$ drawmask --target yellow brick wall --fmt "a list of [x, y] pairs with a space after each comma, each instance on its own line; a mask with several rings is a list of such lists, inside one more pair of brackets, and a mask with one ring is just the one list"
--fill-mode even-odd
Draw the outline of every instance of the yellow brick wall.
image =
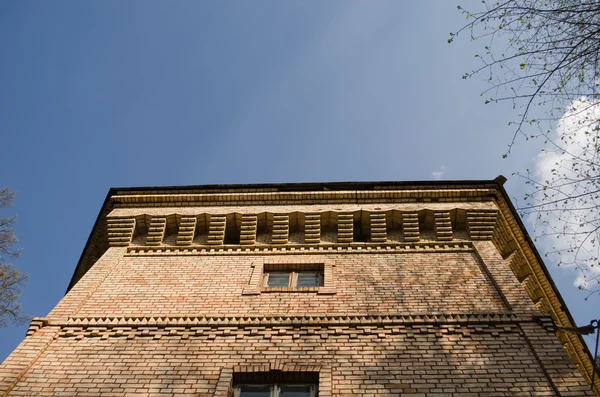
[[[498, 245], [509, 245], [509, 232], [496, 232], [498, 211], [487, 190], [470, 190], [463, 194], [449, 193], [445, 203], [394, 202], [424, 197], [443, 200], [444, 192], [416, 192], [370, 193], [370, 203], [356, 205], [358, 194], [321, 193], [253, 193], [252, 205], [245, 205], [243, 198], [231, 192], [226, 206], [219, 196], [122, 195], [115, 199], [115, 208], [102, 210], [109, 222], [94, 233], [95, 240], [108, 242], [77, 274], [78, 282], [45, 318], [35, 319], [24, 341], [0, 367], [0, 396], [228, 396], [235, 372], [276, 370], [319, 373], [319, 396], [415, 396], [592, 396], [591, 390], [555, 335], [553, 318], [532, 300], [515, 274], [515, 256]], [[292, 265], [324, 264], [326, 288], [305, 292], [261, 290], [259, 283], [263, 263]], [[302, 212], [309, 216], [310, 242], [287, 241], [290, 214]], [[352, 224], [356, 211], [368, 211], [363, 224], [371, 228], [371, 241], [353, 242]], [[222, 245], [227, 219], [242, 221], [245, 228], [239, 245]], [[277, 239], [259, 235], [265, 223], [278, 218]], [[215, 233], [209, 238], [194, 241], [194, 228], [201, 224]], [[139, 220], [152, 238], [133, 239]], [[393, 229], [386, 236], [385, 226], [397, 222], [407, 225], [403, 233]], [[185, 205], [185, 200], [206, 200], [203, 205]], [[178, 234], [167, 229], [180, 219]], [[210, 217], [220, 217], [211, 227], [206, 222]], [[341, 224], [336, 237], [334, 221]], [[320, 235], [322, 224], [329, 234]]]

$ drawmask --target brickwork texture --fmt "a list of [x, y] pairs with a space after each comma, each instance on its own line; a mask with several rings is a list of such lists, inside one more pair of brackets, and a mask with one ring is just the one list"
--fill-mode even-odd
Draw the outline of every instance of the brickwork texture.
[[[557, 325], [569, 325], [569, 319], [534, 252], [507, 205], [500, 183], [491, 181], [460, 185], [390, 186], [329, 192], [319, 187], [285, 185], [286, 193], [279, 192], [277, 186], [111, 190], [74, 277], [69, 292], [46, 317], [34, 319], [24, 340], [0, 366], [0, 396], [232, 396], [233, 379], [237, 373], [318, 373], [318, 396], [458, 396], [598, 396], [591, 388], [589, 358], [579, 339], [557, 331]], [[264, 269], [322, 269], [323, 284], [317, 288], [269, 289], [263, 282]]]

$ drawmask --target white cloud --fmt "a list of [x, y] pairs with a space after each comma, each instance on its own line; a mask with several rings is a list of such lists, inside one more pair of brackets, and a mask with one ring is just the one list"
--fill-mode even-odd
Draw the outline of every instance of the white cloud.
[[435, 171], [431, 173], [431, 176], [436, 180], [441, 180], [444, 175], [446, 172], [446, 166], [442, 165], [443, 166], [440, 166], [438, 171]]
[[[572, 102], [558, 123], [546, 146], [548, 150], [539, 155], [536, 159], [533, 179], [540, 183], [530, 205], [539, 205], [528, 215], [527, 220], [534, 228], [536, 236], [544, 236], [539, 239], [541, 248], [561, 264], [573, 270], [574, 284], [595, 291], [599, 286], [597, 282], [600, 278], [599, 254], [600, 202], [600, 174], [598, 154], [598, 130], [600, 115], [600, 105], [583, 97]], [[544, 202], [553, 204], [539, 207]]]

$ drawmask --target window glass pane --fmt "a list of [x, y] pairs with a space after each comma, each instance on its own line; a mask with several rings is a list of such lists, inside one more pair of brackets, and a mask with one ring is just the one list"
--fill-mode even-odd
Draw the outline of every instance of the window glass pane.
[[290, 272], [269, 272], [267, 282], [267, 287], [271, 288], [284, 287], [289, 287], [289, 282]]
[[317, 272], [298, 272], [297, 279], [297, 287], [318, 287], [319, 285], [319, 273]]
[[268, 385], [246, 385], [240, 387], [241, 392], [239, 397], [271, 397], [271, 390], [272, 386]]
[[280, 388], [281, 388], [280, 397], [311, 397], [311, 385], [281, 385]]

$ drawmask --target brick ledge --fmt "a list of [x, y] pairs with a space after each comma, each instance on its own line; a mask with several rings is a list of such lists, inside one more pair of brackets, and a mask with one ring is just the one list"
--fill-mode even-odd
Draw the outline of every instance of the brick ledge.
[[473, 251], [473, 243], [468, 241], [443, 244], [437, 242], [425, 242], [378, 244], [364, 243], [360, 245], [337, 244], [303, 245], [290, 245], [285, 247], [277, 246], [246, 246], [242, 247], [236, 246], [223, 246], [219, 247], [211, 246], [186, 246], [185, 248], [176, 246], [153, 246], [128, 247], [125, 256], [154, 256], [158, 255], [175, 256], [222, 255], [283, 254], [296, 254], [351, 253], [359, 254], [364, 253], [378, 253], [419, 252], [423, 253], [440, 252], [460, 252]]
[[411, 325], [460, 324], [493, 324], [530, 322], [543, 323], [552, 323], [551, 316], [533, 316], [525, 314], [507, 313], [439, 313], [435, 314], [401, 314], [379, 315], [333, 315], [311, 314], [292, 316], [287, 315], [257, 316], [176, 316], [112, 317], [71, 317], [65, 320], [56, 320], [45, 318], [33, 318], [28, 332], [34, 332], [45, 326], [74, 327], [144, 327], [153, 326], [160, 327], [171, 326], [188, 327], [205, 326], [212, 327], [227, 326], [248, 327], [274, 325], [288, 326], [351, 325], [396, 325], [407, 324]]

